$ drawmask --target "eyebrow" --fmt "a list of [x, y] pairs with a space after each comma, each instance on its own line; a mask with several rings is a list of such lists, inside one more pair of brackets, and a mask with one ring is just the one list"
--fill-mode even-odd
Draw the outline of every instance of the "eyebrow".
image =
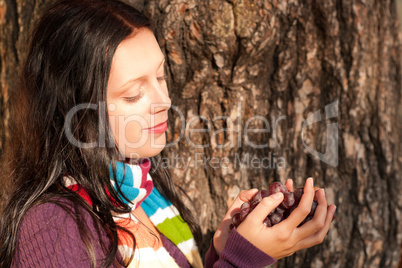
[[[147, 75], [145, 75], [135, 78], [129, 80], [120, 87], [120, 89], [125, 87], [128, 84], [134, 81], [142, 78], [146, 76]], [[164, 57], [157, 68], [157, 70], [164, 64], [165, 60], [165, 59]]]

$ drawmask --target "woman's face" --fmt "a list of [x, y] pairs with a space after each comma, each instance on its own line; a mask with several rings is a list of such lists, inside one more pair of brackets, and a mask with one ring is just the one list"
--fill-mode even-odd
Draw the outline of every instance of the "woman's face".
[[120, 43], [113, 57], [107, 89], [107, 104], [109, 116], [110, 127], [116, 143], [121, 154], [127, 158], [134, 159], [138, 158], [151, 157], [158, 154], [164, 147], [166, 143], [166, 138], [165, 133], [167, 125], [168, 111], [171, 105], [166, 82], [164, 78], [164, 57], [156, 40], [153, 33], [147, 29], [142, 29], [133, 36], [126, 39]]

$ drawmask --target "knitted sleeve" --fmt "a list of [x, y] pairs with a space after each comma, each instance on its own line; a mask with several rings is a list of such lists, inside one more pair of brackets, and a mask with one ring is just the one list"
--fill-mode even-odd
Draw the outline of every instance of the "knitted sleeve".
[[[51, 203], [46, 203], [34, 207], [28, 210], [21, 223], [19, 228], [17, 245], [12, 267], [91, 267], [91, 262], [79, 232], [78, 225], [70, 214], [58, 205]], [[102, 259], [106, 257], [101, 248], [94, 224], [90, 215], [87, 211], [83, 218], [86, 222], [89, 229], [89, 233], [94, 239], [94, 249], [97, 266], [101, 265]]]
[[205, 257], [205, 267], [208, 268], [212, 267], [219, 268], [225, 268], [236, 267], [240, 268], [253, 267], [265, 267], [269, 265], [274, 264], [276, 260], [262, 251], [256, 247], [246, 239], [237, 232], [235, 227], [231, 232], [225, 246], [219, 257], [217, 254], [214, 247], [212, 240], [211, 245]]

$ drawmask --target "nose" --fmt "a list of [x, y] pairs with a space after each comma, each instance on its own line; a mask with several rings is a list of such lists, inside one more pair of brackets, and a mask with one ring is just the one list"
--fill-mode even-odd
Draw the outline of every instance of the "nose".
[[153, 107], [153, 109], [152, 109], [155, 114], [160, 112], [163, 111], [170, 109], [171, 105], [171, 100], [169, 97], [168, 90], [160, 85], [159, 82], [156, 82], [154, 88], [155, 86], [155, 90], [154, 101], [152, 105]]

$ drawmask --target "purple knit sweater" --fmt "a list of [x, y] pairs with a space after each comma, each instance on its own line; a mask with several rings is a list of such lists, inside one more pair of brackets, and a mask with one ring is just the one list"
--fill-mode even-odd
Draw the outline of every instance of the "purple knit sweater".
[[[85, 249], [85, 245], [80, 236], [80, 231], [75, 221], [72, 216], [59, 206], [52, 203], [45, 203], [32, 208], [24, 216], [19, 229], [17, 247], [12, 267], [90, 267], [90, 260]], [[226, 245], [220, 256], [217, 255], [212, 243], [205, 257], [205, 267], [263, 267], [275, 263], [276, 260], [267, 255], [257, 248], [244, 238], [234, 229], [231, 233]], [[81, 208], [83, 215], [82, 222], [85, 222], [88, 228], [87, 233], [94, 238], [95, 244], [94, 250], [98, 266], [106, 256], [99, 242], [102, 238], [107, 244], [108, 238], [103, 232], [99, 240], [95, 225], [91, 217], [88, 212]], [[164, 246], [180, 267], [190, 267], [185, 257], [175, 245], [161, 234], [161, 238]], [[66, 201], [66, 205], [74, 212], [71, 204]]]

